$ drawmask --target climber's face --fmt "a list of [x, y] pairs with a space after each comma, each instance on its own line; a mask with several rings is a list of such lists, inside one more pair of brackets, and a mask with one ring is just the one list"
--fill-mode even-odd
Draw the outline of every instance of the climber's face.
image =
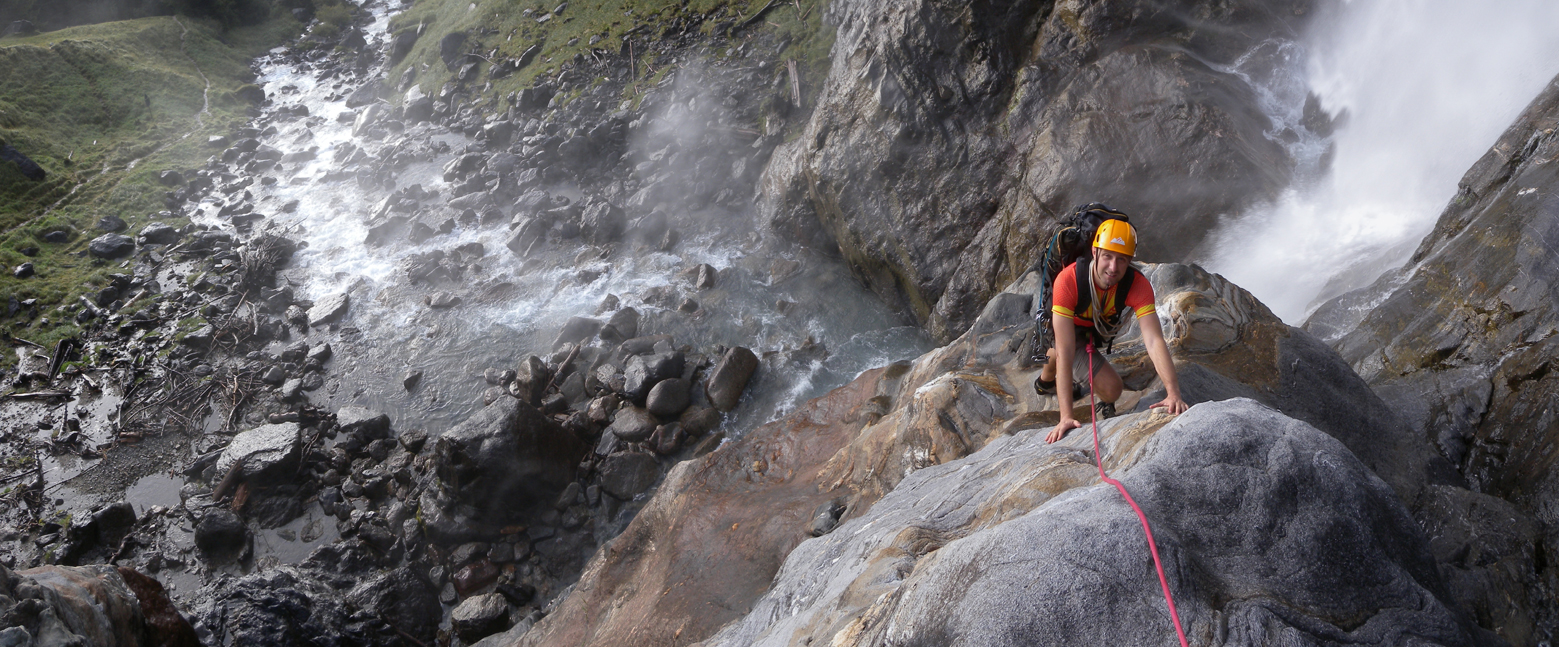
[[1093, 277], [1096, 288], [1106, 290], [1113, 287], [1123, 279], [1133, 257], [1099, 248], [1093, 248], [1094, 262], [1092, 266]]

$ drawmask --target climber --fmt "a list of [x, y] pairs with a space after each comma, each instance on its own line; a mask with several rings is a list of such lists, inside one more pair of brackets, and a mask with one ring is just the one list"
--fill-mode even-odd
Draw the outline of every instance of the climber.
[[1114, 403], [1125, 389], [1122, 379], [1100, 352], [1098, 347], [1109, 344], [1125, 327], [1124, 312], [1133, 312], [1149, 356], [1167, 393], [1165, 399], [1150, 406], [1177, 415], [1189, 408], [1180, 395], [1174, 366], [1155, 310], [1155, 297], [1149, 279], [1131, 265], [1136, 245], [1136, 234], [1130, 223], [1113, 218], [1098, 225], [1089, 257], [1080, 258], [1057, 274], [1052, 291], [1051, 313], [1055, 344], [1046, 353], [1048, 361], [1035, 384], [1042, 393], [1055, 392], [1060, 402], [1060, 420], [1045, 440], [1054, 443], [1082, 424], [1072, 416], [1073, 400], [1079, 395], [1073, 388], [1055, 389], [1057, 383], [1073, 385], [1074, 376], [1087, 374], [1089, 364], [1086, 352], [1093, 351], [1092, 389], [1099, 402], [1095, 415], [1101, 419], [1114, 415]]

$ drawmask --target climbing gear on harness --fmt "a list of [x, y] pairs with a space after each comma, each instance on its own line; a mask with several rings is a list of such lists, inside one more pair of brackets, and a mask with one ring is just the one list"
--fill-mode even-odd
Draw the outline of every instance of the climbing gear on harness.
[[1093, 247], [1135, 257], [1136, 235], [1133, 227], [1125, 220], [1111, 219], [1100, 224], [1093, 240]]
[[[1051, 307], [1053, 303], [1053, 284], [1061, 271], [1073, 263], [1090, 257], [1089, 250], [1102, 223], [1113, 220], [1129, 224], [1129, 216], [1101, 203], [1090, 203], [1076, 207], [1061, 223], [1061, 227], [1051, 237], [1045, 247], [1038, 264], [1032, 269], [1040, 274], [1039, 301], [1036, 316], [1039, 326], [1034, 347], [1034, 362], [1041, 361], [1046, 350], [1054, 345], [1054, 335], [1051, 324]], [[1134, 249], [1135, 236], [1133, 232], [1132, 240]], [[1077, 311], [1082, 312], [1085, 308], [1079, 307]]]
[[1095, 455], [1101, 480], [1113, 484], [1136, 513], [1144, 530], [1153, 561], [1157, 571], [1163, 593], [1177, 634], [1182, 647], [1188, 647], [1188, 642], [1181, 625], [1177, 610], [1170, 591], [1148, 520], [1142, 510], [1119, 481], [1108, 477], [1103, 468], [1098, 435], [1098, 404], [1108, 404], [1113, 414], [1113, 403], [1097, 403], [1097, 399], [1093, 392], [1093, 357], [1093, 346], [1090, 342], [1087, 349], [1089, 356], [1090, 394], [1090, 402], [1094, 405], [1093, 412], [1092, 426]]

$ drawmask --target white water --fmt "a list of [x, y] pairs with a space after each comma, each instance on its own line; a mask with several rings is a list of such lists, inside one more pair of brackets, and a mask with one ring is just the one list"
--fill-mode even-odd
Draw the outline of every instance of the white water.
[[[572, 316], [592, 316], [608, 294], [641, 311], [640, 334], [669, 333], [698, 352], [720, 345], [742, 345], [766, 356], [745, 404], [728, 418], [727, 434], [736, 434], [780, 415], [871, 368], [921, 354], [932, 346], [928, 338], [864, 289], [838, 260], [808, 257], [765, 245], [751, 215], [713, 206], [699, 213], [667, 215], [683, 240], [668, 252], [617, 250], [605, 258], [584, 254], [583, 244], [550, 245], [522, 259], [505, 248], [510, 232], [504, 225], [459, 224], [452, 232], [415, 245], [400, 236], [378, 248], [366, 247], [366, 217], [389, 190], [361, 186], [354, 178], [330, 179], [337, 152], [354, 145], [372, 153], [388, 146], [406, 146], [421, 157], [396, 173], [396, 188], [418, 184], [443, 196], [424, 204], [439, 205], [451, 194], [440, 169], [472, 140], [428, 123], [377, 139], [354, 137], [351, 121], [339, 122], [347, 95], [382, 69], [363, 77], [332, 78], [307, 64], [294, 64], [280, 48], [260, 63], [259, 83], [270, 98], [269, 113], [300, 104], [309, 108], [309, 118], [278, 121], [259, 141], [287, 153], [317, 148], [314, 160], [263, 169], [276, 183], [250, 186], [257, 212], [271, 216], [264, 226], [306, 243], [284, 275], [301, 297], [315, 300], [344, 291], [353, 299], [343, 326], [362, 331], [354, 340], [322, 329], [309, 333], [309, 343], [331, 342], [338, 352], [328, 369], [341, 385], [310, 393], [309, 399], [330, 409], [354, 403], [388, 412], [398, 428], [443, 429], [482, 407], [483, 368], [514, 368], [526, 354], [549, 355], [556, 331]], [[655, 161], [696, 145], [704, 127], [720, 120], [713, 103], [691, 79], [662, 119], [647, 121], [630, 135], [630, 151]], [[487, 253], [457, 286], [407, 286], [401, 262], [416, 253], [450, 249], [471, 242], [481, 242]], [[689, 317], [645, 300], [651, 290], [670, 286], [701, 304], [702, 313]], [[721, 270], [714, 290], [696, 291], [678, 278], [679, 273], [702, 262]], [[390, 10], [381, 2], [369, 2], [375, 23], [364, 30], [371, 47], [382, 49]], [[466, 303], [449, 310], [432, 310], [421, 299], [432, 291], [453, 291]], [[769, 270], [779, 259], [801, 261], [801, 269], [790, 277], [772, 278]], [[215, 199], [204, 202], [200, 222], [225, 226]], [[420, 386], [407, 393], [400, 378], [413, 369], [425, 373]], [[512, 290], [500, 298], [482, 298], [485, 287], [507, 282]], [[580, 198], [577, 186], [548, 186], [552, 194]], [[829, 351], [788, 352], [806, 346], [810, 338]], [[796, 304], [787, 315], [775, 306], [780, 300]], [[294, 213], [282, 213], [281, 206], [296, 200]], [[426, 143], [448, 144], [435, 154]]]
[[1290, 53], [1291, 71], [1252, 79], [1277, 124], [1276, 131], [1297, 125], [1306, 85], [1319, 96], [1328, 113], [1349, 115], [1332, 139], [1335, 149], [1330, 167], [1314, 178], [1304, 177], [1305, 168], [1317, 165], [1325, 145], [1308, 131], [1289, 147], [1300, 164], [1300, 178], [1275, 204], [1262, 205], [1224, 223], [1213, 235], [1208, 267], [1251, 291], [1289, 324], [1300, 324], [1326, 298], [1370, 283], [1384, 271], [1403, 265], [1457, 191], [1457, 181], [1559, 70], [1559, 3], [1552, 0], [1354, 0], [1344, 3], [1336, 18], [1319, 20], [1310, 36]]

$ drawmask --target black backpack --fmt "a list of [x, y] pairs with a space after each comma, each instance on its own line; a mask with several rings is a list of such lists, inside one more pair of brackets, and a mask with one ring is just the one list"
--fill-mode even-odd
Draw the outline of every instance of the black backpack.
[[[1091, 260], [1090, 250], [1099, 225], [1110, 219], [1130, 222], [1127, 215], [1101, 203], [1090, 203], [1075, 208], [1061, 223], [1061, 227], [1051, 237], [1038, 263], [1033, 269], [1041, 274], [1039, 306], [1035, 315], [1039, 330], [1034, 349], [1034, 356], [1036, 360], [1044, 357], [1045, 350], [1054, 346], [1054, 333], [1050, 314], [1053, 303], [1053, 285], [1058, 275], [1070, 264], [1078, 263], [1077, 276], [1079, 301], [1075, 309], [1076, 313], [1086, 311], [1091, 303], [1092, 292], [1087, 280], [1088, 265]], [[1126, 273], [1115, 292], [1114, 301], [1115, 315], [1107, 321], [1096, 321], [1094, 329], [1088, 332], [1097, 346], [1103, 344], [1112, 347], [1113, 337], [1104, 338], [1099, 329], [1114, 330], [1124, 309], [1124, 301], [1131, 288], [1136, 272], [1133, 268]]]

